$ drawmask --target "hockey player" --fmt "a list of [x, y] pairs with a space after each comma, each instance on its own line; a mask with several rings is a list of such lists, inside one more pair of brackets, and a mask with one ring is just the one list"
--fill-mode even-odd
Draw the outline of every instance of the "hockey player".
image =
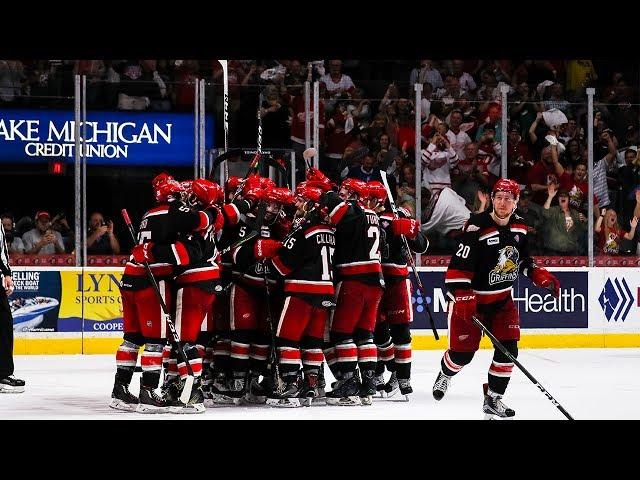
[[[335, 350], [338, 378], [333, 390], [326, 395], [327, 405], [352, 405], [371, 404], [372, 396], [375, 392], [375, 366], [377, 359], [377, 351], [373, 338], [378, 306], [384, 289], [380, 256], [380, 229], [378, 215], [360, 202], [367, 197], [366, 183], [353, 179], [345, 179], [338, 193], [329, 190], [322, 195], [320, 205], [327, 208], [331, 224], [335, 226], [336, 246], [334, 262], [338, 284], [336, 290], [336, 307], [332, 315], [329, 338]], [[307, 178], [314, 181], [322, 180], [324, 175], [314, 169], [309, 169]], [[360, 366], [361, 381], [356, 377]]]
[[[230, 251], [229, 255], [232, 261], [232, 277], [233, 281], [230, 294], [231, 350], [230, 361], [233, 377], [228, 395], [238, 403], [247, 393], [247, 400], [254, 403], [266, 403], [266, 394], [258, 384], [259, 376], [268, 377], [266, 369], [269, 345], [269, 338], [267, 324], [267, 313], [277, 311], [278, 298], [271, 294], [267, 302], [265, 288], [265, 275], [262, 259], [271, 257], [279, 248], [278, 240], [282, 239], [286, 233], [286, 226], [282, 226], [282, 210], [284, 205], [294, 205], [293, 193], [285, 188], [268, 188], [262, 189], [246, 183], [243, 192], [244, 198], [254, 198], [265, 203], [263, 222], [254, 214], [246, 216], [245, 225], [241, 225], [240, 233], [245, 226], [247, 235], [251, 228], [259, 231], [259, 236]], [[272, 294], [277, 282], [266, 273], [269, 286]]]
[[[313, 399], [318, 397], [318, 373], [324, 359], [322, 350], [325, 328], [328, 318], [329, 308], [333, 307], [334, 287], [332, 277], [332, 259], [335, 246], [335, 237], [325, 210], [320, 209], [318, 203], [323, 192], [320, 188], [309, 187], [303, 182], [296, 187], [296, 227], [280, 247], [269, 263], [280, 276], [284, 277], [284, 306], [278, 322], [275, 341], [278, 353], [279, 370], [284, 386], [272, 393], [266, 403], [275, 406], [296, 407], [310, 404]], [[303, 366], [304, 380], [300, 376], [300, 362]], [[266, 257], [264, 250], [258, 257]]]
[[[171, 309], [173, 304], [172, 289], [172, 279], [174, 275], [174, 265], [186, 264], [199, 253], [192, 250], [191, 246], [177, 240], [181, 232], [197, 232], [205, 230], [213, 223], [214, 218], [210, 211], [192, 211], [180, 199], [184, 191], [182, 186], [167, 174], [159, 174], [152, 182], [157, 206], [144, 214], [138, 230], [138, 244], [133, 247], [131, 259], [127, 262], [121, 283], [124, 323], [124, 338], [116, 354], [117, 369], [110, 407], [128, 411], [137, 410], [144, 413], [168, 411], [169, 406], [155, 391], [159, 384], [163, 347], [166, 341], [166, 327], [159, 302], [142, 263], [147, 261], [156, 279], [167, 308]], [[128, 389], [138, 357], [138, 350], [145, 345], [141, 360], [143, 372], [139, 399], [130, 393]]]
[[[518, 312], [512, 297], [512, 285], [520, 273], [529, 277], [535, 285], [551, 290], [556, 297], [559, 293], [560, 283], [556, 277], [545, 269], [536, 265], [528, 250], [527, 243], [527, 229], [522, 218], [514, 212], [519, 198], [519, 186], [514, 180], [500, 179], [494, 186], [492, 192], [493, 209], [470, 217], [465, 226], [462, 237], [445, 275], [448, 303], [449, 335], [449, 346], [441, 361], [441, 368], [433, 387], [433, 395], [436, 400], [441, 400], [445, 394], [453, 376], [471, 361], [479, 346], [482, 331], [472, 322], [474, 316], [484, 323], [513, 356], [517, 357], [520, 332]], [[515, 415], [515, 411], [504, 404], [501, 399], [505, 392], [514, 366], [504, 354], [496, 348], [488, 374], [488, 383], [483, 385], [484, 397], [483, 410], [486, 416], [511, 417]]]
[[[405, 245], [402, 236], [406, 237], [408, 245], [412, 252], [422, 254], [427, 251], [428, 243], [426, 236], [419, 231], [419, 222], [412, 218], [410, 212], [402, 208], [398, 209], [398, 218], [394, 218], [387, 197], [387, 192], [383, 184], [377, 181], [371, 181], [367, 183], [369, 202], [369, 207], [380, 213], [381, 229], [384, 233], [384, 247], [382, 253], [382, 269], [386, 287], [380, 305], [374, 339], [378, 349], [379, 362], [376, 368], [376, 389], [382, 387], [389, 396], [400, 390], [401, 394], [407, 395], [413, 392], [410, 384], [411, 362], [411, 341], [410, 324], [413, 320], [413, 309], [411, 297], [412, 288], [406, 258], [411, 252], [406, 252]], [[392, 373], [389, 382], [385, 386], [382, 375], [385, 364]]]

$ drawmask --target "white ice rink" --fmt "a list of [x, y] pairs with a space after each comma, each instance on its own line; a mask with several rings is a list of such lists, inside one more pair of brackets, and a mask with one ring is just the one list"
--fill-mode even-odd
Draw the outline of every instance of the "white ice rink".
[[[493, 350], [479, 350], [471, 364], [455, 377], [446, 397], [439, 403], [432, 398], [431, 391], [439, 366], [442, 351], [414, 351], [412, 382], [414, 393], [408, 403], [377, 398], [371, 406], [346, 407], [314, 406], [306, 408], [288, 409], [263, 406], [219, 406], [198, 415], [180, 415], [174, 414], [148, 415], [115, 411], [108, 407], [115, 369], [113, 355], [15, 356], [16, 376], [26, 381], [26, 391], [21, 394], [0, 394], [0, 419], [187, 419], [453, 419], [482, 419], [482, 384], [486, 379]], [[519, 359], [528, 370], [575, 419], [640, 419], [640, 349], [529, 349], [520, 351]], [[503, 401], [517, 412], [515, 419], [565, 419], [562, 413], [516, 368]], [[140, 374], [134, 374], [131, 391], [138, 394]]]

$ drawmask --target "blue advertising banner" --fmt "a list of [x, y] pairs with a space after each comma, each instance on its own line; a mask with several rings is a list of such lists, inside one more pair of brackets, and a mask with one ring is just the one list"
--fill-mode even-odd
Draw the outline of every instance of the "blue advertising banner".
[[[194, 160], [194, 113], [129, 112], [117, 111], [88, 111], [87, 115], [85, 151], [88, 165], [148, 165], [185, 166], [192, 165]], [[73, 110], [48, 110], [7, 109], [0, 111], [0, 162], [16, 162], [39, 163], [59, 159], [73, 164], [75, 155], [75, 123]], [[214, 115], [206, 115], [205, 140], [205, 150], [214, 146]]]
[[[521, 328], [588, 328], [588, 272], [572, 272], [554, 271], [562, 286], [560, 290], [559, 298], [554, 298], [548, 291], [534, 286], [528, 278], [521, 275], [514, 284], [513, 297], [518, 308]], [[445, 271], [438, 272], [419, 272], [421, 279], [426, 290], [427, 301], [435, 322], [437, 329], [447, 329], [446, 304], [444, 285]], [[414, 311], [414, 321], [411, 328], [424, 329], [430, 328], [429, 319], [425, 307], [423, 299], [417, 296], [414, 291], [412, 298]]]

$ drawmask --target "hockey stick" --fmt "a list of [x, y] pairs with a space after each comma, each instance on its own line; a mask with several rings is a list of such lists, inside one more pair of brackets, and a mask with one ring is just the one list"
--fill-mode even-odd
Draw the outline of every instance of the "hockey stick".
[[[228, 105], [229, 101], [228, 88], [229, 83], [228, 80], [228, 60], [218, 60], [222, 67], [223, 71], [223, 111], [224, 131], [225, 153], [228, 151], [228, 132], [229, 128], [228, 119]], [[228, 167], [225, 162], [224, 179], [228, 179]]]
[[471, 317], [473, 321], [490, 339], [494, 346], [502, 352], [510, 361], [514, 363], [541, 392], [564, 414], [567, 419], [574, 420], [573, 418], [553, 397], [526, 369], [502, 344], [475, 315]]
[[[188, 374], [184, 386], [183, 390], [180, 396], [182, 403], [187, 404], [190, 398], [195, 378], [193, 370], [184, 350], [184, 346], [180, 346], [180, 339], [176, 330], [175, 325], [171, 318], [171, 316], [159, 290], [159, 287], [148, 263], [143, 263], [146, 269], [148, 278], [152, 285], [161, 307], [163, 313], [162, 317], [169, 327], [174, 344], [181, 360], [185, 362]], [[135, 232], [128, 213], [126, 209], [122, 209], [121, 213], [126, 224], [134, 244], [137, 244]]]
[[[430, 323], [435, 339], [439, 341], [439, 337], [431, 311], [426, 300], [424, 288], [417, 271], [406, 237], [402, 234], [401, 236], [403, 243], [403, 252], [407, 262], [411, 267], [415, 278], [416, 288], [423, 300], [425, 308], [428, 314]], [[386, 171], [380, 170], [382, 181], [385, 187], [390, 205], [395, 218], [398, 218], [397, 208], [393, 199], [387, 179]]]

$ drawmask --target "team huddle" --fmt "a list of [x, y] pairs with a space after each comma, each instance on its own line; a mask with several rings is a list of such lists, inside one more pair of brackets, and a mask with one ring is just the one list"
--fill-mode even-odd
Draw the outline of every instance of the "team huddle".
[[[243, 179], [231, 176], [223, 187], [204, 178], [180, 183], [165, 173], [151, 181], [157, 205], [144, 214], [121, 283], [125, 335], [116, 355], [116, 372], [110, 407], [143, 413], [200, 413], [213, 404], [257, 403], [277, 407], [301, 407], [319, 401], [333, 406], [370, 405], [375, 395], [411, 395], [411, 358], [412, 286], [406, 260], [411, 254], [427, 252], [428, 241], [409, 212], [391, 205], [386, 185], [346, 178], [339, 187], [316, 169], [308, 168], [305, 180], [292, 191], [252, 172]], [[559, 281], [529, 257], [526, 246], [526, 228], [515, 211], [519, 190], [516, 182], [499, 180], [493, 190], [494, 210], [471, 217], [445, 277], [449, 300], [449, 348], [442, 358], [442, 367], [433, 387], [434, 399], [442, 399], [454, 375], [470, 362], [479, 345], [480, 332], [471, 319], [478, 316], [515, 356], [519, 337], [518, 315], [511, 297], [511, 287], [519, 272], [529, 276], [535, 284], [558, 291]], [[504, 417], [516, 413], [501, 402], [513, 365], [496, 349], [484, 393], [484, 413]], [[128, 390], [142, 346], [140, 362], [142, 374], [138, 398]], [[326, 363], [336, 381], [326, 390], [324, 370]]]

